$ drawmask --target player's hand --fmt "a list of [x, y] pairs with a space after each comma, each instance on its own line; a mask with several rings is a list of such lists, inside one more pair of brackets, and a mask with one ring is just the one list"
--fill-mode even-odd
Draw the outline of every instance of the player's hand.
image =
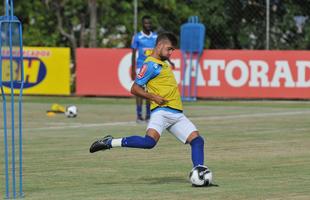
[[131, 77], [132, 81], [134, 81], [136, 77], [136, 73], [135, 70], [131, 70]]
[[154, 95], [153, 100], [154, 101], [159, 105], [163, 105], [167, 103], [169, 101], [164, 98], [160, 96], [156, 95]]

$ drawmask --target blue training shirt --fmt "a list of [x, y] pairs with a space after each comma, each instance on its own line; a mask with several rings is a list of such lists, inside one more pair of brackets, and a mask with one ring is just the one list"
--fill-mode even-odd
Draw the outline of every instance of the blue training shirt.
[[138, 56], [136, 66], [137, 69], [141, 68], [146, 57], [150, 55], [155, 45], [157, 37], [157, 34], [153, 32], [152, 32], [148, 35], [147, 35], [141, 31], [134, 35], [132, 40], [131, 47], [133, 49], [137, 49], [138, 53]]

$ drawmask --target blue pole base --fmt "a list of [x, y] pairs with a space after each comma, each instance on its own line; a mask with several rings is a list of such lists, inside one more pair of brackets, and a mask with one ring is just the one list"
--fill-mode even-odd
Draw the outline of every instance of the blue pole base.
[[197, 101], [197, 98], [195, 97], [182, 97], [182, 101], [186, 101], [190, 102]]

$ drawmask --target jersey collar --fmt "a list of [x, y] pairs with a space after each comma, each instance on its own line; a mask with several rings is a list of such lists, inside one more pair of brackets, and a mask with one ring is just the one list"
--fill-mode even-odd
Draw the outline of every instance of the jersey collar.
[[151, 56], [148, 56], [147, 59], [147, 61], [151, 61], [157, 63], [161, 65], [167, 65], [167, 63], [158, 59]]
[[152, 38], [153, 32], [151, 30], [149, 35], [145, 34], [142, 30], [141, 33], [143, 36], [150, 38], [151, 36]]

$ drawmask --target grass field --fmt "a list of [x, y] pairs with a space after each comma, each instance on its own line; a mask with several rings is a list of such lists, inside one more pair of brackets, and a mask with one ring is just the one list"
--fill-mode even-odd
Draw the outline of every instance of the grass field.
[[[222, 200], [227, 199], [243, 200], [254, 199], [310, 199], [310, 101], [199, 101], [195, 103], [185, 103], [185, 114], [196, 124], [206, 141], [206, 163], [213, 172], [214, 181], [219, 187], [193, 188], [188, 181], [188, 174], [192, 167], [190, 157], [190, 146], [182, 144], [166, 131], [156, 147], [151, 150], [144, 150], [119, 148], [93, 154], [89, 154], [89, 146], [96, 139], [108, 134], [118, 137], [132, 135], [144, 135], [146, 125], [136, 125], [134, 111], [134, 99], [77, 98], [51, 97], [25, 97], [24, 113], [24, 184], [25, 200], [67, 200], [71, 199], [82, 200], [124, 200], [167, 199], [171, 200], [212, 199]], [[65, 105], [73, 104], [78, 106], [79, 114], [77, 118], [70, 119], [60, 114], [53, 117], [47, 117], [45, 112], [54, 103]], [[0, 198], [4, 197], [3, 121], [0, 123]], [[1, 111], [0, 116], [2, 121], [3, 116]]]

